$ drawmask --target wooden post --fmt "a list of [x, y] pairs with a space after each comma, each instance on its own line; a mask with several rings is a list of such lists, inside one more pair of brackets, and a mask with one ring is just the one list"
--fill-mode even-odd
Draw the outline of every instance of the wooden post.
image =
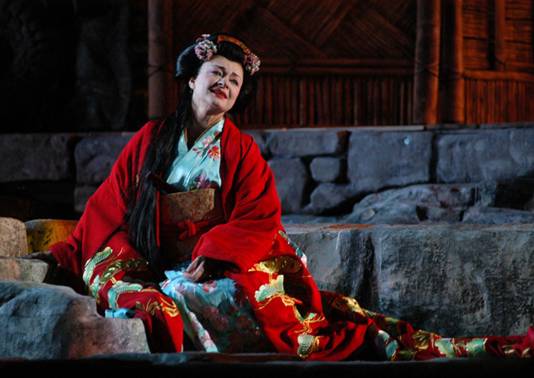
[[504, 71], [506, 67], [505, 46], [505, 21], [506, 17], [505, 10], [505, 0], [493, 0], [494, 2], [494, 69], [500, 71]]
[[435, 124], [437, 120], [438, 91], [439, 77], [440, 26], [440, 15], [441, 9], [440, 4], [441, 0], [417, 0], [417, 23], [414, 74], [414, 122], [418, 124]]
[[465, 103], [463, 51], [463, 19], [462, 14], [463, 0], [442, 0], [442, 34], [448, 38], [443, 38], [442, 45], [440, 79], [441, 77], [439, 96], [441, 122], [454, 123], [464, 123], [465, 119]]
[[148, 116], [151, 120], [166, 116], [169, 111], [169, 106], [168, 102], [174, 93], [174, 88], [175, 84], [173, 72], [173, 63], [171, 58], [172, 50], [172, 23], [173, 11], [172, 0], [148, 0], [148, 68], [147, 72], [148, 78]]

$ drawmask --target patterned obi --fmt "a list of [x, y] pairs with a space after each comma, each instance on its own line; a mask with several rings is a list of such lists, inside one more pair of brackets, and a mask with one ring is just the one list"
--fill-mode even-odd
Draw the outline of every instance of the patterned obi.
[[194, 190], [186, 192], [178, 192], [167, 194], [162, 194], [160, 202], [160, 238], [162, 253], [165, 263], [170, 267], [191, 259], [192, 251], [200, 237], [206, 232], [214, 226], [223, 222], [224, 218], [219, 190], [212, 188]]

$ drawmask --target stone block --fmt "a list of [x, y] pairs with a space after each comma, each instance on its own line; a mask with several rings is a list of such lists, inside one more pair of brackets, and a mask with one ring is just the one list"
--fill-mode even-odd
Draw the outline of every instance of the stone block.
[[0, 166], [0, 182], [8, 182], [30, 180], [64, 180], [72, 178], [72, 170], [73, 164], [71, 150], [71, 146], [74, 142], [74, 137], [69, 134], [6, 134], [0, 136], [0, 160], [2, 163]]
[[25, 222], [28, 244], [28, 252], [49, 251], [50, 246], [58, 242], [66, 240], [76, 226], [77, 221], [75, 220], [49, 219], [37, 219]]
[[92, 185], [99, 184], [108, 176], [114, 163], [122, 150], [133, 135], [133, 133], [123, 133], [111, 134], [83, 138], [76, 146], [75, 151], [76, 173], [77, 184], [88, 184]]
[[428, 132], [364, 132], [356, 131], [351, 134], [349, 144], [347, 168], [347, 174], [350, 181], [354, 185], [355, 194], [373, 192], [390, 186], [403, 186], [418, 183], [428, 182], [430, 178], [430, 166], [432, 142], [432, 134]]
[[312, 177], [315, 181], [322, 182], [332, 182], [337, 180], [341, 176], [342, 172], [342, 168], [343, 164], [341, 159], [332, 157], [318, 157], [313, 159], [310, 166]]
[[283, 213], [291, 213], [298, 212], [301, 210], [304, 200], [306, 188], [309, 182], [309, 176], [305, 165], [300, 159], [297, 158], [293, 159], [273, 159], [268, 162], [275, 176], [277, 190], [281, 201]]
[[333, 131], [313, 130], [288, 131], [279, 131], [267, 133], [267, 144], [271, 152], [274, 156], [295, 157], [336, 154], [343, 152], [346, 148], [347, 133], [344, 131]]
[[471, 207], [464, 215], [462, 220], [464, 223], [487, 224], [534, 224], [534, 212], [503, 208], [485, 207]]
[[28, 249], [28, 245], [25, 224], [21, 221], [17, 219], [11, 218], [0, 217], [0, 256], [13, 257], [21, 256], [27, 253]]
[[368, 259], [372, 256], [371, 251], [362, 244], [366, 241], [361, 238], [359, 231], [366, 226], [351, 225], [335, 226], [329, 225], [311, 224], [301, 225], [291, 224], [286, 226], [286, 230], [290, 238], [303, 250], [307, 257], [308, 267], [319, 287], [324, 290], [336, 291], [347, 295], [359, 297], [363, 295], [362, 290], [365, 286], [364, 281], [367, 277], [365, 270], [369, 265]]
[[81, 213], [84, 211], [86, 204], [88, 200], [94, 193], [97, 190], [98, 186], [83, 185], [75, 187], [74, 196], [74, 208], [76, 212]]
[[31, 259], [26, 259], [10, 257], [0, 257], [0, 281], [25, 281], [41, 283], [44, 281], [48, 271], [48, 264], [42, 261]]
[[534, 174], [534, 129], [525, 128], [493, 130], [489, 129], [472, 132], [443, 134], [437, 136], [437, 166], [436, 176], [438, 181], [447, 183], [454, 182], [465, 182], [496, 181]]
[[310, 212], [314, 214], [322, 214], [328, 211], [336, 211], [339, 213], [348, 213], [352, 204], [349, 203], [353, 196], [353, 190], [350, 185], [329, 183], [321, 183], [313, 190], [310, 196], [310, 204], [305, 209], [306, 212]]
[[267, 146], [265, 133], [261, 130], [244, 130], [243, 132], [253, 137], [260, 150], [261, 153], [264, 158], [268, 158], [269, 157], [269, 153], [268, 146]]
[[53, 359], [64, 359], [79, 358], [101, 354], [126, 353], [149, 353], [144, 327], [140, 319], [107, 319], [97, 314], [95, 300], [91, 297], [77, 294], [69, 287], [26, 282], [0, 282], [0, 324], [0, 357], [5, 358]]
[[363, 305], [371, 310], [412, 322], [417, 327], [440, 333], [446, 336], [511, 335], [525, 333], [528, 326], [534, 323], [534, 225], [492, 225], [435, 224], [429, 225], [362, 226], [354, 225], [288, 225], [287, 230], [290, 238], [298, 244], [308, 256], [310, 270], [321, 288], [337, 290], [348, 295], [354, 295]]

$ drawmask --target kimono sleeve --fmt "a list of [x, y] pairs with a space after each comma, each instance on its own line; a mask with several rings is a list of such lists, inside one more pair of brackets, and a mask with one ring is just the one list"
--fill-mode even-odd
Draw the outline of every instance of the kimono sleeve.
[[111, 236], [120, 228], [125, 229], [125, 218], [127, 209], [129, 192], [131, 185], [135, 185], [136, 176], [141, 166], [142, 159], [147, 146], [154, 125], [152, 122], [147, 124], [136, 134], [132, 138], [123, 149], [113, 166], [110, 174], [89, 199], [82, 215], [76, 227], [70, 236], [65, 241], [54, 244], [50, 249], [54, 257], [60, 266], [78, 276], [82, 274], [83, 266], [88, 259], [92, 257]]

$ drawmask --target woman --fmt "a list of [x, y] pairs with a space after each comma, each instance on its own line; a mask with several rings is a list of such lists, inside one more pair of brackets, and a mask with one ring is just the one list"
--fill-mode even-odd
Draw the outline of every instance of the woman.
[[151, 351], [182, 351], [184, 328], [195, 347], [209, 351], [244, 352], [273, 350], [314, 360], [341, 360], [351, 358], [417, 359], [483, 353], [529, 355], [529, 339], [525, 337], [446, 340], [434, 334], [413, 329], [409, 324], [363, 310], [354, 299], [319, 291], [305, 264], [304, 256], [288, 238], [281, 223], [281, 209], [272, 173], [251, 137], [240, 132], [227, 115], [244, 107], [254, 92], [254, 79], [261, 62], [241, 40], [227, 34], [204, 35], [179, 55], [177, 63], [177, 76], [188, 80], [176, 114], [162, 122], [149, 122], [132, 138], [117, 160], [110, 175], [89, 200], [76, 229], [68, 239], [51, 247], [52, 255], [62, 268], [81, 277], [105, 316], [141, 318], [145, 324]]

